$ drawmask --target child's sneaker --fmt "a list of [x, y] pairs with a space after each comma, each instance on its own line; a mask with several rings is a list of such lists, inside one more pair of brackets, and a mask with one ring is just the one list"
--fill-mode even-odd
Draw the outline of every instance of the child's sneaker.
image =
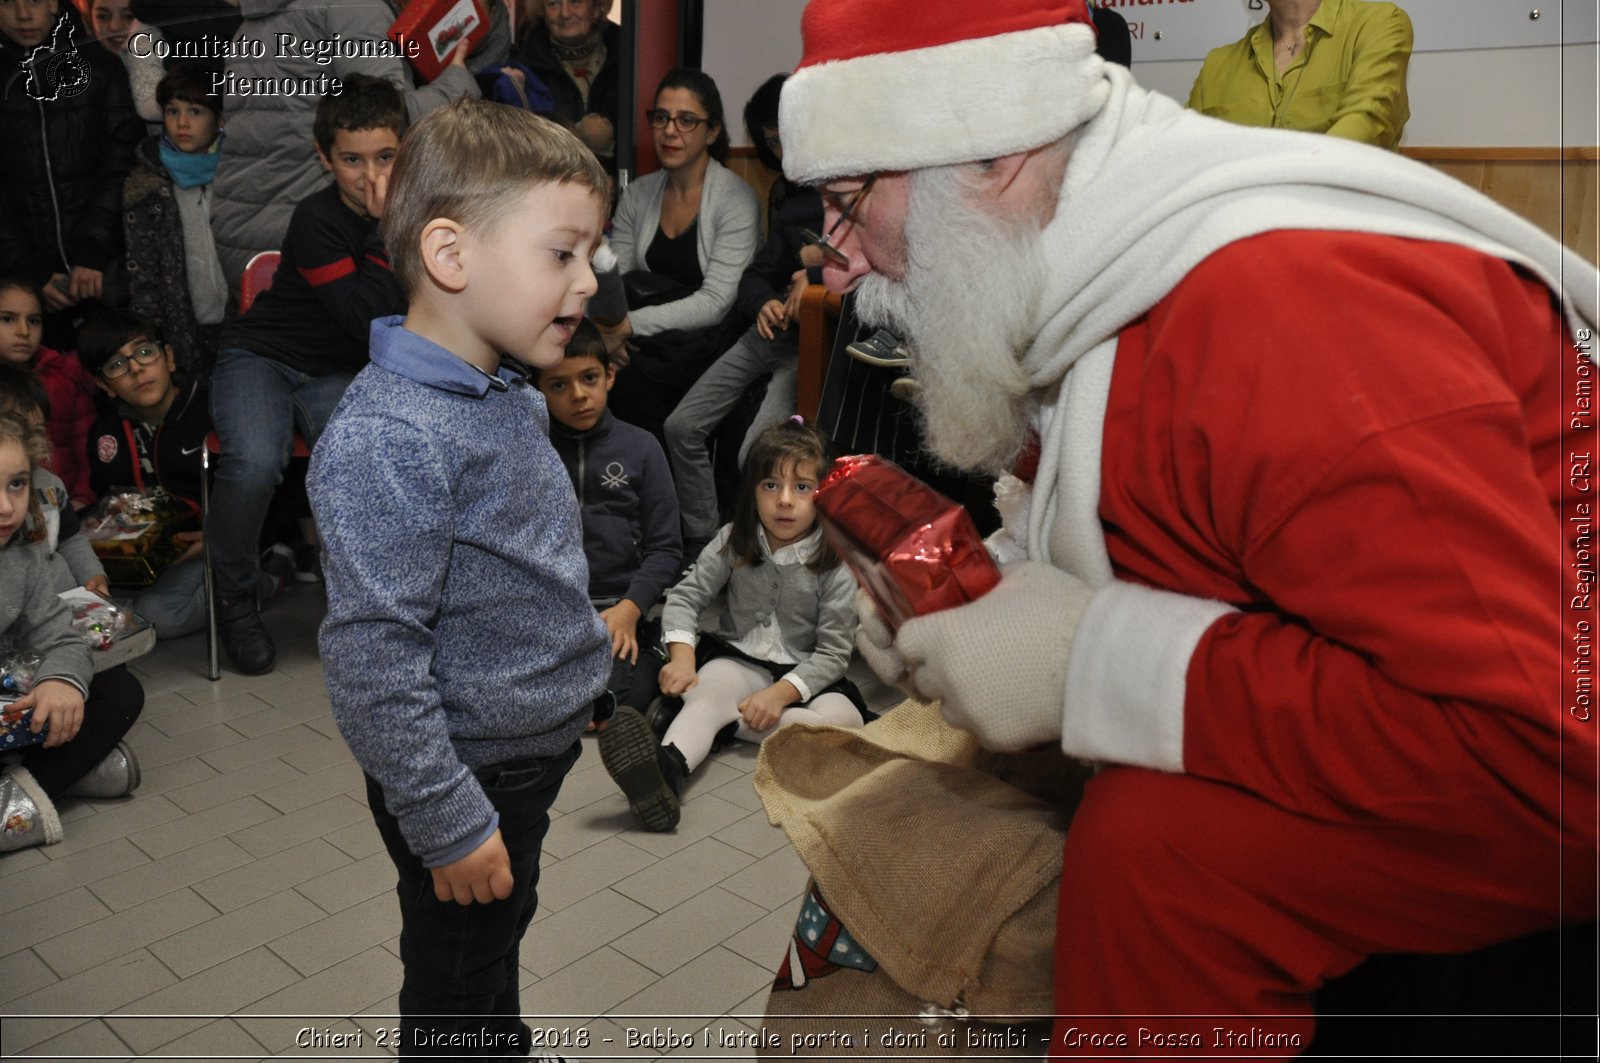
[[866, 339], [858, 339], [847, 345], [846, 350], [851, 357], [870, 365], [888, 368], [899, 368], [908, 365], [909, 350], [898, 336], [886, 329], [879, 329]]
[[632, 811], [642, 827], [650, 832], [667, 832], [675, 828], [680, 818], [680, 797], [688, 772], [683, 756], [675, 746], [661, 746], [643, 717], [634, 709], [626, 705], [618, 707], [608, 728], [599, 735], [599, 749], [604, 767], [628, 799]]

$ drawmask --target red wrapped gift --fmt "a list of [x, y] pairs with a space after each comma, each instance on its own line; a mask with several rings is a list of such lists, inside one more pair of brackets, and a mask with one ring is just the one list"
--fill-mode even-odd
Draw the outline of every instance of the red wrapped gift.
[[848, 565], [890, 628], [896, 631], [905, 620], [971, 602], [997, 585], [1001, 575], [965, 509], [890, 462], [873, 454], [839, 458], [816, 492], [815, 502], [827, 538]]
[[401, 14], [387, 31], [387, 36], [396, 43], [424, 82], [433, 81], [447, 64], [454, 46], [464, 38], [466, 43], [462, 46], [470, 50], [478, 44], [488, 32], [489, 22], [484, 10], [476, 0], [407, 0]]

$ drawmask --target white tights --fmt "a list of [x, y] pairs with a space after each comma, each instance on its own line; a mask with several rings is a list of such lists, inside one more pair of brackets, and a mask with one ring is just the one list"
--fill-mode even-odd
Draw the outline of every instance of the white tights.
[[776, 725], [762, 732], [751, 731], [741, 720], [737, 706], [740, 702], [772, 684], [771, 675], [764, 669], [734, 657], [718, 657], [697, 670], [697, 684], [683, 695], [683, 707], [668, 729], [662, 743], [677, 746], [691, 772], [706, 758], [716, 733], [731, 722], [740, 721], [736, 738], [757, 744], [781, 728], [794, 723], [817, 723], [851, 727], [862, 726], [863, 720], [855, 705], [843, 694], [832, 692], [816, 695], [806, 707], [794, 706], [784, 709]]

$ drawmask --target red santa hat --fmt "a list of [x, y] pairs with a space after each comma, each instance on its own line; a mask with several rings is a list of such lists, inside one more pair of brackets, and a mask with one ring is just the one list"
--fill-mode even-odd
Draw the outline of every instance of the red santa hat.
[[908, 169], [993, 158], [1050, 143], [1099, 112], [1109, 90], [1095, 46], [1092, 15], [1085, 0], [811, 0], [802, 18], [803, 58], [783, 87], [780, 108], [784, 170], [793, 181], [814, 183], [843, 176]]

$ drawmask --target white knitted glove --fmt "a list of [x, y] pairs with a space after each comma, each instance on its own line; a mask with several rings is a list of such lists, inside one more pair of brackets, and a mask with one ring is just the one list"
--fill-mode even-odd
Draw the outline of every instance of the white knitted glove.
[[950, 725], [973, 732], [987, 749], [1015, 751], [1061, 740], [1069, 652], [1080, 620], [1095, 591], [1090, 585], [1044, 562], [1024, 561], [1004, 568], [1001, 583], [977, 601], [905, 622], [889, 653], [899, 660], [909, 686], [922, 698], [941, 700], [943, 714]]
[[857, 649], [879, 679], [897, 687], [912, 697], [918, 696], [906, 683], [906, 663], [894, 647], [894, 637], [879, 615], [871, 597], [865, 590], [857, 588], [856, 597], [858, 621], [856, 636]]

